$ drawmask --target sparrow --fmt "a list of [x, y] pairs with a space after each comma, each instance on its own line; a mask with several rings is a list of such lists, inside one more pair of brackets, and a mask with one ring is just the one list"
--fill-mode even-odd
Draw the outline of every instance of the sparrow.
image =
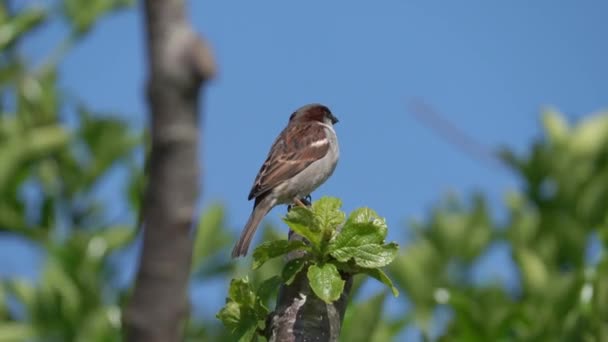
[[335, 170], [339, 157], [339, 148], [336, 134], [332, 126], [339, 121], [326, 106], [319, 104], [308, 104], [295, 111], [290, 117], [287, 125], [273, 143], [265, 161], [259, 171], [249, 194], [248, 200], [254, 199], [253, 209], [249, 218], [242, 231], [241, 235], [232, 252], [232, 258], [246, 255], [253, 236], [258, 226], [267, 213], [274, 207], [281, 204], [295, 204], [303, 206], [301, 199], [307, 196], [327, 180]]

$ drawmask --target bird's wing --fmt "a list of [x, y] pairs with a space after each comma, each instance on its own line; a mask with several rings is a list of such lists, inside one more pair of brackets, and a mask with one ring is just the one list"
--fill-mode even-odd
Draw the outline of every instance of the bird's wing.
[[313, 162], [324, 157], [329, 149], [329, 142], [324, 125], [318, 122], [308, 122], [292, 125], [288, 125], [281, 133], [273, 144], [266, 160], [262, 166], [256, 178], [253, 186], [248, 197], [249, 200], [267, 192], [281, 183], [291, 178], [303, 170]]

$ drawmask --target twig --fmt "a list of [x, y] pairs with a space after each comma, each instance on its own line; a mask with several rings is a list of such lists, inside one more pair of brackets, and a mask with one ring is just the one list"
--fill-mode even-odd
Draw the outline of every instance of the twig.
[[411, 101], [408, 107], [413, 116], [420, 122], [426, 125], [439, 136], [452, 144], [469, 156], [493, 168], [497, 168], [505, 170], [505, 166], [501, 160], [488, 148], [471, 137], [443, 117], [429, 105], [418, 99]]

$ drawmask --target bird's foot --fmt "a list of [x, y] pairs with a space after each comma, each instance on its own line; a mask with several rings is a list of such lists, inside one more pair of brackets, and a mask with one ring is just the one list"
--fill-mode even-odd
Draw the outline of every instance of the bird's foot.
[[301, 200], [303, 199], [301, 199], [297, 197], [296, 196], [293, 200], [294, 204], [303, 208], [306, 208], [307, 206], [308, 205], [304, 204], [303, 200], [304, 200], [305, 202], [305, 199]]
[[303, 198], [301, 198], [295, 197], [293, 200], [293, 204], [288, 206], [288, 211], [290, 211], [293, 207], [295, 205], [304, 208], [309, 208], [311, 205], [311, 197], [312, 196], [308, 195]]

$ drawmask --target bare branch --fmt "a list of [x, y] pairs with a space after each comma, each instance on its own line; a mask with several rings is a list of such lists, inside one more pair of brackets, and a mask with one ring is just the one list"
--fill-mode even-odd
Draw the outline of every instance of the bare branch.
[[429, 105], [419, 99], [411, 101], [409, 107], [411, 112], [416, 119], [430, 128], [438, 135], [446, 140], [470, 156], [493, 168], [499, 168], [505, 170], [504, 165], [500, 159], [489, 149], [468, 135], [443, 117]]
[[214, 75], [215, 66], [209, 49], [192, 29], [186, 19], [183, 0], [145, 0], [144, 4], [149, 64], [149, 78], [147, 86], [147, 93], [151, 116], [151, 129], [152, 145], [148, 169], [149, 177], [144, 201], [142, 218], [145, 223], [142, 252], [133, 294], [124, 315], [125, 331], [127, 340], [152, 342], [157, 341], [169, 342], [182, 340], [182, 325], [189, 312], [188, 297], [188, 283], [191, 264], [193, 240], [191, 230], [199, 186], [198, 140], [200, 135], [198, 114], [199, 94], [200, 87]]

